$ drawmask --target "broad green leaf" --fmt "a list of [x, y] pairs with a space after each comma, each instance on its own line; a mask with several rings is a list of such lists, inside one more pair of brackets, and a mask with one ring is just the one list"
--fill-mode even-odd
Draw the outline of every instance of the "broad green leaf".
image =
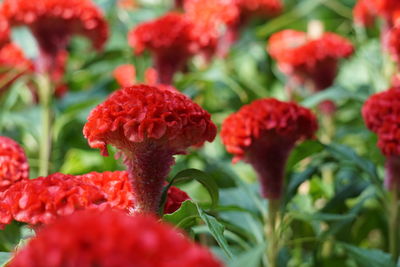
[[323, 144], [317, 141], [305, 141], [296, 147], [291, 154], [287, 162], [286, 166], [286, 170], [289, 171], [293, 168], [295, 164], [296, 164], [302, 160], [314, 154], [321, 152], [324, 148]]
[[291, 178], [287, 186], [285, 197], [285, 203], [288, 203], [295, 195], [298, 188], [301, 184], [307, 180], [308, 180], [318, 171], [318, 167], [312, 165], [307, 168], [307, 169], [300, 173], [296, 173], [291, 175]]
[[229, 267], [244, 267], [242, 266], [251, 267], [259, 267], [263, 256], [265, 252], [266, 246], [265, 244], [261, 244], [256, 247], [254, 247], [244, 253], [241, 254], [229, 261], [228, 264]]
[[188, 200], [184, 202], [183, 202], [181, 206], [178, 210], [171, 214], [167, 214], [163, 215], [163, 221], [169, 222], [177, 227], [187, 230], [194, 225], [196, 225], [198, 219], [200, 218], [198, 212], [196, 205], [192, 202], [192, 201]]
[[349, 255], [361, 266], [366, 267], [395, 267], [395, 263], [392, 260], [390, 254], [384, 253], [383, 251], [372, 249], [366, 249], [357, 247], [349, 244], [341, 243], [340, 243], [346, 250]]
[[0, 267], [6, 266], [6, 265], [10, 260], [12, 256], [12, 253], [8, 252], [0, 252]]
[[212, 203], [211, 202], [212, 207], [216, 207], [218, 203], [219, 199], [219, 193], [217, 184], [215, 182], [212, 177], [211, 177], [207, 174], [199, 170], [195, 169], [187, 169], [180, 172], [173, 177], [170, 183], [170, 185], [176, 184], [192, 180], [195, 180], [202, 184], [207, 190], [210, 195]]
[[231, 259], [233, 255], [230, 249], [225, 237], [224, 238], [224, 233], [225, 227], [214, 217], [207, 214], [197, 205], [196, 204], [199, 215], [209, 228], [210, 232], [215, 239], [219, 245], [224, 251], [226, 255]]
[[20, 223], [18, 223], [14, 221], [6, 226], [4, 230], [0, 230], [0, 251], [5, 251], [10, 252], [8, 251], [13, 251], [15, 247], [19, 242], [21, 237], [20, 227]]

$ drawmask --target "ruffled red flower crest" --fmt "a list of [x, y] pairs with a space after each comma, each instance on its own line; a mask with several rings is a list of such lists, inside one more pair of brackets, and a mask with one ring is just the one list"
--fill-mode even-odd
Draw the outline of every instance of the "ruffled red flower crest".
[[283, 72], [296, 82], [302, 84], [309, 83], [313, 90], [322, 90], [332, 85], [337, 73], [337, 60], [341, 58], [348, 58], [353, 52], [353, 46], [348, 40], [333, 33], [325, 33], [317, 39], [310, 39], [306, 33], [292, 30], [284, 30], [271, 36], [268, 46], [268, 50], [271, 56], [276, 60], [281, 71]]
[[172, 87], [160, 86], [137, 85], [130, 87], [124, 88], [115, 92], [103, 103], [98, 106], [91, 112], [85, 125], [83, 132], [91, 147], [100, 149], [102, 154], [108, 156], [106, 144], [111, 144], [120, 150], [124, 158], [124, 162], [128, 169], [135, 196], [135, 208], [139, 211], [154, 212], [158, 211], [163, 184], [174, 161], [173, 155], [185, 153], [189, 146], [200, 145], [207, 141], [212, 141], [216, 134], [216, 127], [212, 122], [208, 113], [195, 103]]
[[178, 71], [182, 70], [187, 60], [199, 50], [199, 46], [198, 39], [194, 36], [193, 31], [194, 24], [183, 15], [176, 13], [169, 13], [153, 21], [140, 24], [131, 31], [128, 36], [129, 43], [134, 49], [137, 54], [141, 53], [145, 50], [149, 50], [153, 53], [154, 63], [159, 75], [159, 82], [165, 84], [171, 84], [174, 74]]
[[11, 139], [6, 137], [0, 136], [0, 192], [3, 191], [13, 184], [21, 180], [29, 179], [29, 167], [25, 153], [21, 146], [17, 143]]
[[262, 99], [254, 102], [241, 108], [238, 112], [231, 115], [225, 120], [222, 126], [221, 137], [227, 151], [234, 155], [234, 162], [244, 159], [248, 163], [252, 164], [259, 175], [261, 180], [263, 196], [267, 198], [279, 198], [281, 194], [285, 164], [290, 152], [296, 143], [301, 140], [313, 138], [318, 127], [316, 118], [311, 111], [294, 103], [282, 102], [275, 99]]
[[115, 266], [149, 266], [168, 267], [172, 266], [179, 267], [221, 267], [222, 265], [208, 250], [197, 245], [171, 226], [158, 222], [156, 218], [149, 216], [128, 216], [121, 213], [106, 211], [101, 213], [93, 211], [84, 211], [63, 218], [41, 230], [13, 259], [9, 265], [10, 267], [51, 266], [55, 267], [68, 266], [79, 266], [83, 267], [98, 266], [110, 267]]
[[10, 186], [0, 197], [0, 202], [4, 204], [1, 210], [5, 210], [5, 216], [0, 213], [0, 224], [8, 224], [12, 219], [33, 225], [48, 224], [56, 218], [60, 216], [68, 215], [78, 210], [93, 208], [101, 208], [107, 205], [107, 200], [104, 194], [95, 186], [78, 179], [71, 175], [57, 173], [46, 177], [41, 177], [31, 180], [23, 180]]
[[193, 145], [197, 145], [214, 139], [216, 134], [216, 126], [211, 122], [209, 114], [187, 97], [177, 91], [170, 90], [166, 90], [162, 87], [142, 85], [137, 85], [116, 91], [106, 101], [95, 108], [90, 114], [83, 131], [85, 136], [88, 140], [91, 148], [100, 148], [102, 155], [108, 156], [106, 145], [111, 144], [124, 151], [131, 149], [135, 149], [136, 144], [143, 143], [152, 143], [156, 146], [161, 146], [175, 152], [174, 154], [184, 153], [187, 148]]

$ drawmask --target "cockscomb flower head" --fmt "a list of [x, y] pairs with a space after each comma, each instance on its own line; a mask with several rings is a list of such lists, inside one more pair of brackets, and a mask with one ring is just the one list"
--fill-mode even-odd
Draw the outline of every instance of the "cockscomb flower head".
[[149, 212], [156, 212], [159, 205], [163, 185], [171, 167], [174, 163], [173, 155], [185, 153], [190, 146], [203, 144], [206, 140], [212, 142], [216, 134], [216, 127], [212, 122], [209, 114], [187, 97], [177, 91], [164, 86], [135, 85], [131, 87], [124, 88], [113, 93], [106, 101], [95, 108], [90, 114], [83, 131], [84, 135], [88, 140], [90, 146], [101, 150], [102, 155], [107, 156], [107, 143], [115, 146], [124, 157], [124, 162], [128, 169], [135, 194], [135, 207], [138, 211]]
[[398, 138], [400, 135], [400, 87], [394, 87], [390, 89], [373, 95], [365, 102], [362, 110], [362, 114], [367, 127], [378, 136], [378, 146], [382, 152], [386, 157], [386, 178], [385, 183], [389, 190], [396, 187], [400, 189], [400, 179], [398, 175], [400, 170], [400, 139]]
[[129, 266], [186, 267], [222, 267], [221, 263], [205, 248], [201, 247], [190, 240], [182, 233], [177, 231], [171, 226], [160, 222], [154, 217], [147, 215], [128, 216], [122, 213], [111, 211], [98, 212], [94, 211], [84, 211], [59, 219], [55, 223], [44, 228], [21, 250], [17, 253], [8, 266], [13, 267], [25, 266], [23, 267], [48, 266], [56, 267], [67, 266], [78, 266], [83, 267], [100, 266], [104, 267], [121, 266]]
[[353, 52], [353, 47], [351, 43], [344, 38], [333, 33], [323, 33], [320, 37], [316, 38], [309, 37], [307, 33], [293, 30], [284, 30], [271, 36], [268, 46], [268, 51], [272, 57], [276, 60], [281, 71], [299, 83], [303, 84], [308, 82], [313, 88], [313, 90], [320, 91], [332, 85], [337, 73], [337, 60], [341, 58], [348, 58]]
[[2, 69], [0, 72], [0, 82], [2, 86], [0, 89], [0, 94], [4, 92], [20, 77], [25, 74], [30, 74], [33, 70], [33, 62], [26, 58], [23, 52], [19, 47], [12, 43], [8, 43], [0, 48], [0, 68]]
[[21, 146], [13, 140], [7, 137], [0, 136], [0, 192], [4, 191], [10, 186], [15, 183], [21, 180], [29, 179], [29, 167], [25, 153]]
[[175, 73], [183, 69], [188, 59], [193, 55], [199, 51], [199, 42], [193, 31], [194, 24], [182, 14], [174, 13], [169, 13], [153, 21], [143, 23], [131, 30], [128, 36], [129, 43], [134, 49], [135, 53], [139, 54], [148, 49], [153, 55], [154, 65], [159, 75], [159, 83], [164, 84], [171, 84]]
[[17, 221], [24, 222], [34, 226], [50, 223], [59, 216], [65, 216], [79, 210], [91, 208], [104, 208], [107, 204], [107, 200], [104, 194], [95, 186], [84, 182], [71, 175], [57, 173], [46, 177], [41, 177], [30, 180], [22, 180], [12, 185], [0, 195], [0, 201], [4, 206], [2, 210], [6, 210], [4, 214], [9, 214], [9, 216], [4, 216], [0, 213], [0, 224], [8, 224], [13, 219]]
[[184, 3], [185, 16], [194, 23], [194, 35], [198, 37], [200, 46], [206, 57], [208, 59], [216, 53], [222, 37], [226, 34], [230, 26], [237, 24], [238, 20], [239, 20], [240, 10], [235, 0], [186, 0]]
[[[40, 55], [36, 61], [36, 71], [49, 74], [55, 76], [64, 75], [63, 71], [67, 56], [66, 48], [70, 40], [73, 35], [81, 35], [89, 38], [96, 49], [101, 49], [104, 45], [108, 37], [108, 28], [107, 23], [100, 9], [90, 0], [71, 0], [67, 1], [61, 0], [41, 0], [39, 4], [38, 1], [18, 0], [4, 0], [1, 6], [1, 12], [9, 22], [11, 26], [27, 26], [36, 38], [39, 47]], [[55, 83], [60, 83], [60, 80], [56, 80]]]
[[296, 104], [291, 102], [282, 102], [278, 100], [270, 98], [266, 99], [257, 100], [250, 104], [243, 107], [237, 112], [229, 116], [222, 125], [221, 138], [228, 152], [234, 155], [234, 162], [243, 160], [251, 164], [258, 174], [261, 185], [261, 189], [263, 197], [272, 199], [281, 197], [284, 177], [285, 165], [290, 152], [298, 141], [313, 138], [318, 127], [316, 118], [311, 111]]

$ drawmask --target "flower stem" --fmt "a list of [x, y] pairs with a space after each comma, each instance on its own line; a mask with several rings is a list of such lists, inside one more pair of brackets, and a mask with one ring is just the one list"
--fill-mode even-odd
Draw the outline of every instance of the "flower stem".
[[280, 199], [269, 199], [268, 206], [269, 210], [268, 214], [268, 218], [266, 218], [265, 234], [268, 241], [268, 244], [266, 254], [270, 267], [277, 267], [277, 259], [279, 251], [279, 230], [278, 232], [279, 224], [279, 217]]
[[52, 140], [52, 131], [51, 127], [52, 121], [52, 86], [50, 80], [47, 76], [41, 75], [38, 77], [39, 97], [39, 102], [41, 106], [42, 112], [41, 111], [42, 128], [39, 151], [39, 176], [47, 176], [49, 173], [49, 165], [51, 152]]
[[399, 192], [398, 188], [395, 185], [394, 187], [391, 191], [391, 202], [389, 222], [389, 232], [390, 252], [395, 262], [398, 260], [400, 250], [399, 243], [400, 218], [399, 213], [399, 205], [398, 203], [400, 199]]

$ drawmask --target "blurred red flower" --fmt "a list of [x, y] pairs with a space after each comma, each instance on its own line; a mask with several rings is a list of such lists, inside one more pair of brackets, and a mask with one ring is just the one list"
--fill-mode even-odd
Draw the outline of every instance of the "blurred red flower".
[[194, 24], [183, 15], [176, 13], [167, 13], [167, 14], [153, 21], [142, 23], [131, 30], [128, 36], [129, 43], [134, 49], [136, 54], [140, 54], [145, 50], [150, 50], [153, 55], [155, 68], [159, 74], [159, 83], [164, 84], [171, 84], [175, 73], [183, 69], [188, 59], [193, 55], [199, 51], [199, 42], [193, 31]]
[[91, 0], [41, 0], [39, 4], [37, 1], [19, 0], [4, 0], [1, 6], [1, 12], [10, 23], [11, 26], [27, 26], [31, 30], [39, 45], [40, 55], [36, 62], [36, 71], [43, 73], [48, 73], [57, 86], [60, 86], [65, 70], [65, 63], [68, 55], [66, 49], [70, 39], [74, 35], [83, 35], [90, 39], [97, 50], [103, 47], [108, 36], [108, 27], [100, 9], [95, 6]]
[[355, 22], [360, 25], [366, 27], [373, 25], [376, 14], [376, 10], [374, 10], [371, 6], [370, 0], [358, 0], [358, 1], [353, 10], [353, 14]]
[[91, 147], [100, 149], [103, 156], [108, 156], [106, 144], [110, 144], [119, 149], [124, 158], [124, 162], [128, 169], [135, 193], [135, 210], [146, 212], [156, 212], [159, 204], [163, 185], [171, 167], [174, 163], [173, 155], [185, 153], [190, 146], [203, 144], [206, 140], [212, 142], [216, 134], [216, 127], [210, 119], [210, 115], [187, 97], [171, 87], [159, 86], [136, 85], [119, 90], [112, 94], [106, 101], [95, 108], [90, 114], [83, 131]]
[[2, 71], [0, 71], [0, 81], [1, 85], [0, 90], [0, 95], [4, 92], [20, 77], [25, 74], [31, 73], [33, 70], [33, 62], [26, 58], [23, 52], [19, 47], [12, 43], [4, 44], [0, 49], [0, 68], [2, 68]]
[[10, 186], [15, 183], [21, 180], [29, 179], [29, 167], [25, 153], [21, 146], [13, 140], [6, 137], [0, 136], [0, 192], [4, 191]]
[[234, 155], [234, 162], [243, 160], [251, 164], [258, 174], [261, 184], [262, 195], [266, 198], [280, 198], [283, 186], [285, 165], [290, 152], [298, 141], [313, 138], [318, 127], [317, 120], [310, 110], [302, 107], [293, 102], [282, 102], [278, 100], [270, 98], [266, 99], [257, 100], [250, 104], [244, 106], [237, 112], [229, 116], [224, 122], [222, 126], [221, 137], [227, 151]]
[[277, 15], [282, 12], [283, 7], [283, 3], [279, 0], [236, 0], [238, 3], [242, 13], [242, 16], [249, 17], [249, 16], [253, 16], [268, 17]]
[[5, 210], [5, 215], [9, 214], [10, 216], [4, 216], [0, 213], [0, 224], [7, 224], [11, 222], [11, 219], [27, 223], [34, 226], [43, 224], [47, 224], [59, 216], [65, 216], [79, 210], [90, 208], [104, 208], [107, 204], [107, 200], [104, 194], [95, 186], [78, 179], [71, 175], [67, 175], [59, 173], [56, 173], [46, 177], [41, 177], [31, 180], [22, 180], [12, 185], [0, 195], [0, 202], [4, 204], [0, 211]]
[[158, 222], [156, 218], [147, 215], [128, 216], [124, 214], [110, 211], [98, 212], [90, 211], [76, 213], [58, 220], [53, 224], [44, 228], [20, 251], [16, 255], [8, 266], [13, 267], [23, 266], [28, 267], [50, 266], [54, 267], [69, 266], [78, 266], [82, 267], [99, 266], [103, 267], [122, 266], [195, 267], [218, 267], [222, 265], [208, 250], [199, 246], [188, 239], [185, 235], [166, 224]]
[[386, 184], [389, 189], [397, 186], [400, 190], [400, 180], [398, 176], [400, 169], [400, 118], [400, 87], [393, 87], [388, 90], [372, 95], [365, 103], [362, 109], [362, 114], [367, 127], [378, 136], [378, 146], [387, 159], [386, 164]]
[[114, 70], [113, 75], [118, 84], [122, 87], [126, 87], [134, 85], [136, 82], [136, 69], [134, 65], [129, 64], [125, 64], [119, 66]]

